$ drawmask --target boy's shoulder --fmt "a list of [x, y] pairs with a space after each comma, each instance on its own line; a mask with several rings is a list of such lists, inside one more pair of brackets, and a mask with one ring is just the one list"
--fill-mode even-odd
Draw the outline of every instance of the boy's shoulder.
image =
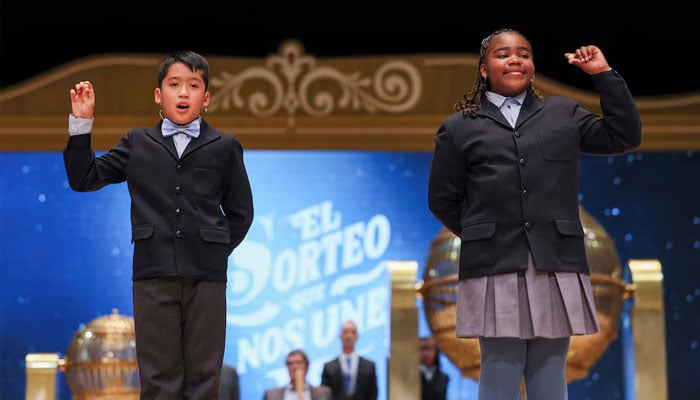
[[208, 123], [203, 117], [200, 127], [200, 135], [205, 134], [211, 137], [211, 135], [221, 137], [222, 139], [238, 141], [235, 135], [231, 133], [221, 130]]

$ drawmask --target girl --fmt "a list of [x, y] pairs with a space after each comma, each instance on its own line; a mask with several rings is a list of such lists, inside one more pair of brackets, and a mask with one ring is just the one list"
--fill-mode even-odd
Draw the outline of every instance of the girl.
[[599, 94], [602, 116], [587, 111], [571, 99], [558, 96], [543, 98], [533, 86], [535, 70], [531, 45], [522, 34], [511, 29], [501, 29], [482, 40], [476, 80], [473, 87], [454, 107], [456, 112], [443, 121], [435, 137], [435, 148], [429, 179], [428, 206], [437, 219], [461, 239], [457, 309], [457, 337], [479, 337], [481, 356], [481, 368], [478, 392], [478, 400], [518, 399], [523, 378], [528, 398], [536, 400], [561, 400], [567, 398], [566, 363], [570, 335], [594, 334], [598, 329], [578, 207], [579, 154], [620, 154], [636, 148], [641, 143], [641, 121], [635, 102], [622, 77], [610, 67], [600, 49], [592, 45], [582, 46], [564, 56], [568, 61], [590, 75]]

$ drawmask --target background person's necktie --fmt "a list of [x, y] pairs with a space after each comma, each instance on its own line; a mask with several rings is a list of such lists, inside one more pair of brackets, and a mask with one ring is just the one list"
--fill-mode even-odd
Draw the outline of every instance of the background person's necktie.
[[350, 356], [345, 358], [346, 362], [346, 365], [343, 371], [343, 375], [346, 393], [351, 393], [351, 381], [352, 377], [351, 368], [351, 360]]

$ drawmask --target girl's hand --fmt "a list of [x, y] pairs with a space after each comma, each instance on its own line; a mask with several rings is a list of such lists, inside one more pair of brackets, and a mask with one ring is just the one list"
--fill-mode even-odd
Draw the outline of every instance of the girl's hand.
[[593, 45], [589, 45], [585, 46], [578, 47], [574, 52], [563, 54], [567, 59], [569, 64], [576, 65], [588, 74], [592, 75], [607, 71], [611, 69], [606, 60], [601, 50], [597, 47]]

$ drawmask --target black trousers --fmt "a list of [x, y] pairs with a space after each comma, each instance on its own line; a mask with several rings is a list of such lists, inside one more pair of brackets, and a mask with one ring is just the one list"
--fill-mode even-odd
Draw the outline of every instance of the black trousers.
[[226, 330], [226, 283], [204, 281], [175, 277], [133, 281], [133, 297], [136, 349], [141, 389], [140, 400], [217, 400], [220, 376], [223, 360]]

